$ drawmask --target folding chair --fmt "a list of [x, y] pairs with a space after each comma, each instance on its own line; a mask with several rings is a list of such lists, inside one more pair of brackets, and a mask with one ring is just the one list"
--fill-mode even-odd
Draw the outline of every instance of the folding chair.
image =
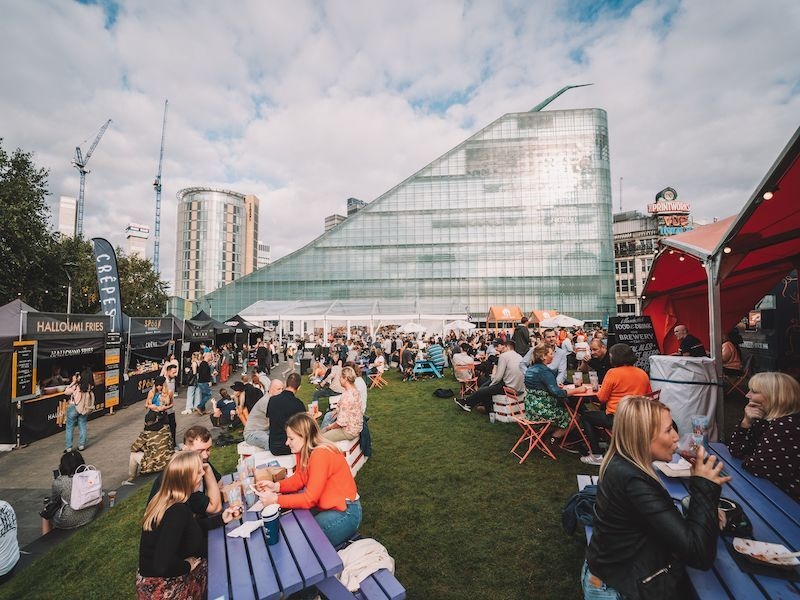
[[[522, 434], [510, 451], [515, 456], [520, 459], [519, 464], [523, 463], [534, 448], [537, 448], [552, 459], [557, 460], [555, 456], [547, 445], [545, 435], [552, 423], [546, 420], [536, 421], [530, 421], [525, 417], [524, 410], [518, 402], [514, 402], [517, 398], [517, 392], [511, 388], [504, 387], [504, 392], [511, 402], [512, 410], [511, 415], [522, 430]], [[518, 454], [516, 450], [524, 441], [528, 443], [527, 449], [523, 455]]]
[[478, 388], [477, 383], [478, 381], [474, 374], [474, 366], [468, 365], [454, 365], [454, 374], [456, 379], [460, 384], [460, 398], [463, 399], [467, 394], [476, 392]]
[[376, 373], [374, 374], [369, 374], [369, 378], [371, 381], [370, 389], [377, 387], [382, 388], [389, 383], [382, 377], [382, 373]]
[[752, 362], [753, 356], [749, 355], [744, 361], [742, 373], [739, 375], [725, 375], [725, 395], [731, 394], [735, 391], [739, 392], [744, 397], [748, 391], [748, 385], [751, 374]]

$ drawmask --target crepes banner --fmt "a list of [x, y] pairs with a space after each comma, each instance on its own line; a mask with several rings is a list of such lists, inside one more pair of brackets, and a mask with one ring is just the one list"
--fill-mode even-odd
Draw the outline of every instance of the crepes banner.
[[122, 332], [122, 324], [121, 320], [122, 310], [120, 292], [120, 284], [115, 253], [113, 248], [109, 242], [102, 238], [92, 238], [100, 298], [101, 309], [105, 315], [111, 317], [111, 332]]

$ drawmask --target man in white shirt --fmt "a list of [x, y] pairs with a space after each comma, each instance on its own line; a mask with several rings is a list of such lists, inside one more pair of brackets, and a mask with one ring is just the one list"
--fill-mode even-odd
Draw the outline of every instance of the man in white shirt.
[[491, 412], [493, 406], [492, 397], [503, 393], [503, 387], [509, 387], [517, 391], [518, 395], [523, 395], [525, 390], [524, 375], [519, 368], [519, 364], [522, 358], [515, 350], [515, 344], [511, 339], [504, 342], [496, 342], [497, 349], [500, 354], [497, 365], [490, 381], [462, 401], [454, 397], [455, 403], [463, 410], [469, 412], [474, 407], [480, 404], [487, 408], [487, 412]]
[[566, 380], [567, 362], [567, 357], [566, 352], [557, 346], [557, 335], [554, 329], [546, 329], [543, 334], [544, 342], [553, 348], [554, 356], [549, 368], [556, 374], [556, 380], [558, 384], [564, 384]]

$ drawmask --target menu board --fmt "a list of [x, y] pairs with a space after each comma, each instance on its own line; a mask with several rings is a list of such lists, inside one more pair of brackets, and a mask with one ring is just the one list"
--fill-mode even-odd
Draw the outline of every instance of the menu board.
[[616, 317], [609, 318], [609, 334], [614, 336], [614, 343], [625, 343], [629, 345], [637, 357], [636, 366], [648, 372], [650, 364], [649, 356], [661, 354], [659, 348], [651, 318], [647, 315], [642, 316]]
[[11, 401], [25, 400], [36, 396], [35, 390], [36, 380], [36, 357], [37, 341], [13, 341], [12, 382]]
[[108, 332], [106, 336], [105, 363], [105, 408], [110, 408], [119, 404], [120, 398], [120, 362], [121, 340], [120, 332]]

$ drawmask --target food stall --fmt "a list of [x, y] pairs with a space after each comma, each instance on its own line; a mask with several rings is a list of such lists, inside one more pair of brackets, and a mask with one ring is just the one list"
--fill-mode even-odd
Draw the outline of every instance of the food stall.
[[168, 359], [170, 354], [180, 355], [180, 345], [183, 335], [181, 321], [170, 315], [166, 317], [132, 317], [128, 319], [127, 344], [128, 348], [122, 397], [122, 404], [126, 406], [144, 400], [155, 379], [160, 373], [163, 362]]
[[63, 393], [74, 373], [92, 370], [94, 381], [95, 409], [89, 416], [90, 420], [102, 415], [114, 402], [106, 403], [106, 369], [118, 374], [118, 361], [115, 365], [113, 358], [106, 355], [107, 337], [110, 332], [111, 318], [104, 315], [71, 315], [37, 312], [23, 312], [20, 317], [21, 325], [20, 341], [36, 341], [35, 359], [37, 364], [33, 397], [20, 402], [21, 407], [19, 441], [24, 444], [58, 433], [63, 425], [67, 397]]

